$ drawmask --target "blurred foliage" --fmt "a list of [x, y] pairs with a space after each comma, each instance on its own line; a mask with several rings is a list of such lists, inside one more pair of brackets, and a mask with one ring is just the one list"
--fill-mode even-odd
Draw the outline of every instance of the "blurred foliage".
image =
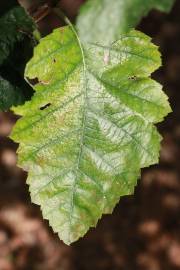
[[11, 83], [0, 76], [0, 108], [4, 111], [8, 109], [13, 103], [14, 105], [21, 104], [24, 100], [24, 96], [21, 88], [18, 87], [11, 84]]
[[[32, 94], [32, 90], [29, 86], [24, 80], [23, 75], [24, 67], [26, 63], [32, 54], [33, 47], [35, 44], [33, 37], [33, 32], [36, 28], [35, 24], [23, 8], [18, 5], [13, 1], [10, 1], [12, 5], [12, 9], [8, 9], [11, 7], [9, 2], [9, 5], [2, 4], [1, 8], [0, 27], [0, 110], [7, 110], [13, 105], [21, 104], [25, 100], [30, 98]], [[6, 12], [5, 14], [3, 11], [3, 7]]]
[[174, 0], [150, 0], [146, 1], [142, 0], [89, 0], [82, 6], [81, 11], [78, 17], [77, 24], [78, 31], [82, 41], [89, 42], [97, 42], [105, 44], [109, 44], [114, 41], [118, 39], [120, 34], [128, 32], [131, 28], [135, 28], [142, 18], [147, 15], [150, 10], [155, 9], [159, 10], [163, 12], [169, 12], [172, 7]]

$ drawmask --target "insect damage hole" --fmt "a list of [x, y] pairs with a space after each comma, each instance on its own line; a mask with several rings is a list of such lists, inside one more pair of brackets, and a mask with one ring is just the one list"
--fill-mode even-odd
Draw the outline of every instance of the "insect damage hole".
[[34, 86], [39, 83], [39, 79], [37, 77], [32, 79], [31, 79], [27, 77], [25, 79], [27, 82], [28, 83], [32, 86]]
[[135, 75], [131, 75], [133, 76], [129, 76], [128, 79], [131, 80], [137, 80], [137, 76]]
[[50, 103], [49, 103], [45, 105], [41, 107], [40, 106], [40, 110], [43, 110], [47, 108], [52, 104]]

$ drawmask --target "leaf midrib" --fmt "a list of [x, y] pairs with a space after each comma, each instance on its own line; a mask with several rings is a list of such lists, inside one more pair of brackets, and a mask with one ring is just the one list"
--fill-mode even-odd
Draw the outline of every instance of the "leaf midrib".
[[74, 183], [72, 187], [72, 192], [70, 205], [69, 218], [69, 223], [68, 240], [69, 244], [71, 241], [70, 236], [71, 232], [72, 220], [72, 215], [74, 207], [74, 196], [78, 179], [78, 172], [80, 169], [80, 162], [82, 154], [84, 143], [85, 125], [86, 117], [86, 113], [87, 95], [86, 73], [87, 71], [85, 57], [83, 45], [82, 45], [79, 37], [75, 29], [71, 23], [70, 22], [70, 26], [76, 38], [79, 45], [80, 50], [82, 55], [83, 71], [83, 86], [82, 86], [84, 91], [83, 92], [84, 100], [83, 113], [82, 129], [81, 138], [80, 147], [77, 159], [77, 168], [75, 171], [75, 178]]

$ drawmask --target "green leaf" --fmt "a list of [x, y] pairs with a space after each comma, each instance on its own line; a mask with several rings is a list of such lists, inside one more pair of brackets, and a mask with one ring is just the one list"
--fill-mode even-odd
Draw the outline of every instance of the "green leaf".
[[31, 56], [33, 45], [34, 45], [31, 39], [32, 32], [35, 28], [35, 25], [32, 19], [28, 16], [23, 8], [19, 6], [16, 6], [0, 18], [0, 110], [7, 110], [13, 105], [17, 105], [22, 104], [25, 100], [29, 99], [32, 94], [32, 89], [25, 82], [23, 77], [22, 70], [24, 71], [24, 66], [25, 64]]
[[23, 95], [22, 89], [16, 86], [11, 84], [11, 83], [0, 76], [0, 109], [4, 111], [8, 110], [12, 105], [18, 105], [24, 102], [25, 100], [24, 93]]
[[15, 125], [11, 138], [20, 143], [18, 151], [18, 165], [29, 172], [27, 181], [30, 187], [32, 201], [41, 206], [44, 218], [48, 219], [53, 229], [65, 243], [70, 244], [86, 233], [90, 227], [95, 226], [103, 213], [111, 213], [120, 196], [132, 193], [141, 168], [158, 162], [160, 143], [161, 138], [153, 124], [161, 121], [170, 110], [166, 95], [162, 91], [160, 85], [148, 76], [161, 65], [160, 55], [156, 46], [151, 43], [149, 37], [137, 31], [131, 31], [126, 35], [122, 35], [118, 41], [109, 46], [104, 46], [97, 44], [90, 44], [83, 48], [74, 32], [69, 27], [53, 30], [53, 33], [42, 39], [34, 52], [34, 56], [27, 66], [25, 75], [30, 79], [38, 78], [38, 82], [34, 87], [35, 93], [32, 100], [14, 109], [15, 113], [23, 116]]
[[26, 36], [29, 34], [31, 35], [31, 34], [35, 29], [35, 25], [32, 19], [28, 16], [23, 8], [18, 6], [12, 9], [0, 18], [0, 64], [2, 64], [4, 60], [8, 57], [13, 48], [15, 44], [15, 43], [20, 41]]
[[117, 0], [89, 0], [83, 6], [77, 20], [77, 26], [79, 33], [80, 38], [85, 42], [97, 42], [105, 44], [109, 44], [115, 40], [119, 39], [119, 34], [125, 33], [131, 29], [137, 26], [142, 17], [146, 15], [152, 8], [156, 8], [162, 11], [168, 12], [171, 8], [174, 2], [174, 0]]

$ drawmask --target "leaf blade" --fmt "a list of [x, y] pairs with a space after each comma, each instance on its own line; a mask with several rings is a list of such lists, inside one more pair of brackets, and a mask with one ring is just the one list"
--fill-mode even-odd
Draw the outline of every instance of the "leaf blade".
[[104, 0], [90, 0], [82, 6], [81, 10], [77, 19], [77, 27], [80, 37], [83, 42], [93, 42], [102, 43], [107, 45], [113, 42], [118, 39], [120, 34], [129, 32], [128, 31], [132, 28], [136, 27], [142, 17], [144, 17], [151, 9], [155, 8], [161, 11], [168, 12], [171, 8], [175, 0], [153, 0], [149, 1], [137, 0], [110, 0], [112, 1]]
[[[20, 144], [18, 151], [19, 157], [19, 166], [29, 171], [28, 182], [30, 189], [32, 201], [40, 205], [44, 216], [63, 241], [68, 244], [72, 243], [85, 234], [90, 227], [94, 227], [103, 213], [111, 213], [120, 196], [132, 193], [140, 172], [140, 168], [156, 163], [158, 159], [161, 138], [153, 124], [160, 121], [170, 110], [167, 99], [157, 84], [153, 84], [162, 100], [157, 100], [152, 88], [152, 80], [148, 77], [160, 64], [160, 56], [157, 51], [157, 47], [151, 44], [148, 37], [136, 31], [132, 31], [127, 35], [121, 36], [120, 40], [107, 48], [90, 44], [81, 49], [76, 36], [70, 27], [66, 27], [61, 30], [57, 29], [47, 37], [43, 38], [35, 50], [34, 56], [27, 66], [26, 71], [26, 76], [31, 79], [38, 77], [38, 83], [34, 86], [35, 94], [31, 101], [14, 109], [15, 113], [23, 116], [16, 124], [11, 137]], [[137, 80], [144, 80], [139, 92], [146, 91], [152, 102], [164, 103], [158, 115], [156, 109], [150, 113], [152, 108], [148, 102], [141, 99], [132, 99], [132, 93], [139, 90], [136, 84]], [[122, 81], [126, 81], [131, 95], [127, 96], [127, 89], [118, 88]], [[143, 52], [144, 44], [149, 48], [149, 57]], [[143, 103], [147, 103], [147, 110], [141, 110]], [[108, 50], [108, 59], [104, 57]], [[137, 50], [139, 55], [137, 60]], [[132, 80], [133, 75], [136, 79]]]

